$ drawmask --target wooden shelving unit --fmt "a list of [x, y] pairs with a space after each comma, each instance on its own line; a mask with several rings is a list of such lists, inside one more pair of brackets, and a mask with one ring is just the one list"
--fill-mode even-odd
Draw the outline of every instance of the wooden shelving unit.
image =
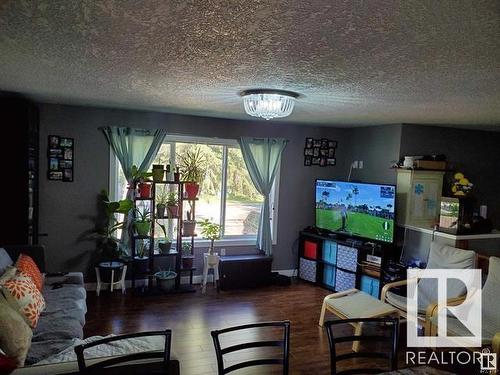
[[[179, 292], [195, 292], [192, 283], [192, 273], [195, 269], [186, 270], [182, 269], [182, 245], [183, 237], [182, 233], [183, 227], [183, 204], [186, 199], [184, 198], [184, 183], [176, 181], [162, 181], [160, 182], [151, 182], [151, 197], [148, 198], [140, 197], [134, 199], [134, 208], [141, 210], [149, 210], [151, 213], [151, 218], [152, 222], [150, 232], [148, 236], [141, 236], [133, 234], [131, 237], [132, 259], [132, 287], [135, 288], [135, 282], [138, 276], [147, 277], [148, 281], [148, 288], [143, 289], [143, 293], [152, 294], [167, 293], [153, 287], [155, 280], [155, 259], [174, 257], [175, 261], [175, 271], [177, 275], [175, 282], [175, 287], [172, 293]], [[170, 186], [170, 193], [175, 191], [178, 198], [178, 214], [175, 218], [168, 215], [161, 217], [157, 216], [156, 204], [157, 186]], [[168, 253], [162, 253], [158, 247], [158, 243], [155, 239], [156, 221], [167, 221], [172, 220], [176, 222], [174, 225], [174, 238], [172, 238], [172, 247]], [[146, 269], [140, 269], [139, 265], [142, 260], [136, 259], [137, 251], [137, 240], [147, 240], [149, 244], [147, 253], [148, 257]], [[191, 271], [190, 284], [181, 284], [181, 274], [186, 271]], [[194, 236], [191, 239], [192, 248], [194, 249]], [[194, 204], [192, 210], [194, 218]]]

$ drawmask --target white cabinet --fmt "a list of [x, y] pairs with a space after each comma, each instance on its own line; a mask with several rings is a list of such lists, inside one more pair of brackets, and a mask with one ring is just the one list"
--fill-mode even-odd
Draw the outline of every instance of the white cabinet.
[[430, 228], [439, 222], [440, 203], [442, 192], [443, 178], [444, 172], [437, 171], [397, 169], [397, 221], [399, 225], [409, 225], [426, 228]]

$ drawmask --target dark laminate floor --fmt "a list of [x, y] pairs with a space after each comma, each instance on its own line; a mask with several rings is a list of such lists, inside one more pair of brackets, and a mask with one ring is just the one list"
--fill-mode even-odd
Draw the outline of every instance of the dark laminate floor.
[[[128, 333], [169, 328], [173, 330], [173, 353], [181, 362], [182, 374], [215, 374], [216, 363], [210, 331], [229, 326], [261, 321], [290, 319], [291, 325], [290, 374], [329, 374], [328, 344], [326, 334], [317, 324], [323, 297], [331, 292], [324, 289], [300, 282], [294, 282], [290, 287], [275, 286], [251, 290], [242, 290], [217, 293], [209, 287], [205, 296], [199, 292], [189, 294], [153, 296], [137, 296], [131, 293], [122, 296], [119, 291], [112, 294], [101, 292], [100, 298], [90, 291], [87, 301], [88, 309], [85, 331], [86, 336]], [[268, 373], [268, 369], [263, 371], [254, 373]]]

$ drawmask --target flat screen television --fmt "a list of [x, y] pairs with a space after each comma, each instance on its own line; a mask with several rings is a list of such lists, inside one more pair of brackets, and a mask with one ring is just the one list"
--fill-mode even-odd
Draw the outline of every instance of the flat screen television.
[[316, 180], [315, 197], [316, 227], [334, 232], [376, 241], [392, 243], [394, 239], [396, 189], [394, 185], [388, 185], [327, 180]]

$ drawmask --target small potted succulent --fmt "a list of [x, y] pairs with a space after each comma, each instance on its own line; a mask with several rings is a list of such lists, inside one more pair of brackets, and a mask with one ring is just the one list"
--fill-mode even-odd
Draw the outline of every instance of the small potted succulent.
[[148, 236], [149, 233], [151, 228], [151, 221], [152, 223], [151, 217], [151, 213], [148, 209], [142, 210], [142, 211], [136, 208], [135, 210], [136, 216], [135, 220], [134, 221], [134, 225], [136, 232], [139, 236]]
[[209, 255], [214, 255], [214, 241], [220, 239], [221, 232], [220, 234], [221, 225], [211, 222], [207, 219], [204, 220], [197, 223], [201, 226], [201, 233], [202, 237], [210, 240], [211, 241], [209, 249]]
[[183, 236], [193, 236], [195, 235], [196, 221], [192, 219], [191, 215], [191, 211], [187, 211], [186, 216], [187, 214], [187, 220], [184, 220], [183, 223], [182, 232]]
[[158, 247], [161, 254], [167, 254], [169, 253], [171, 249], [172, 241], [168, 235], [167, 232], [165, 225], [157, 221], [157, 223], [162, 230], [164, 235], [164, 237], [159, 239], [158, 242]]
[[178, 216], [178, 210], [179, 208], [178, 203], [179, 203], [176, 192], [168, 192], [166, 200], [166, 205], [169, 219], [170, 218], [177, 218]]
[[184, 155], [179, 155], [180, 163], [180, 170], [182, 174], [182, 179], [184, 183], [187, 199], [192, 200], [196, 199], [199, 192], [200, 185], [203, 181], [205, 174], [207, 161], [200, 148], [196, 147], [193, 151], [186, 151]]
[[189, 269], [193, 268], [194, 260], [194, 255], [192, 252], [192, 244], [189, 242], [183, 242], [182, 245], [182, 268], [185, 269]]
[[156, 217], [159, 218], [165, 218], [165, 210], [167, 206], [168, 201], [169, 193], [167, 193], [165, 188], [164, 186], [162, 190], [159, 189], [157, 194], [156, 195]]
[[136, 165], [133, 165], [131, 169], [131, 175], [133, 179], [137, 184], [138, 189], [140, 198], [151, 198], [151, 191], [152, 185], [149, 179], [153, 174], [149, 172], [140, 172]]

